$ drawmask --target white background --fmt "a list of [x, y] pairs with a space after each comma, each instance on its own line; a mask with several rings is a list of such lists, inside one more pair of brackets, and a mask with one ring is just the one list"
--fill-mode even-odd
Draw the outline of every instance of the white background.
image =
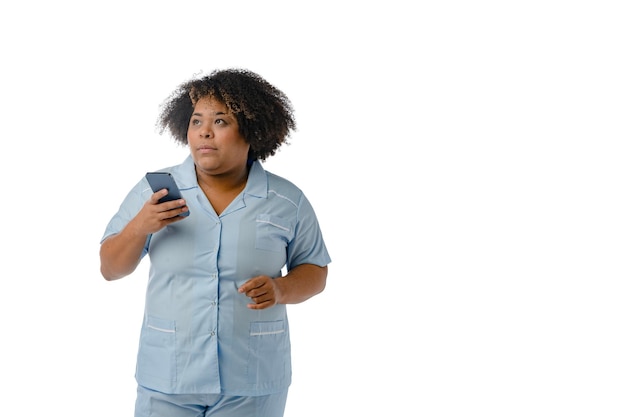
[[179, 163], [188, 152], [155, 130], [159, 106], [179, 83], [198, 73], [231, 66], [254, 70], [286, 93], [294, 103], [298, 127], [289, 144], [267, 161], [266, 168], [295, 182], [314, 204], [333, 260], [326, 291], [308, 302], [289, 307], [295, 373], [285, 416], [625, 416], [626, 352], [624, 291], [625, 213], [626, 16], [616, 1], [355, 1], [275, 2], [269, 1], [78, 2], [64, 1], [5, 2], [0, 6], [2, 223], [0, 310], [3, 324], [0, 356], [3, 384], [0, 415], [132, 416], [135, 394], [134, 369], [148, 262], [122, 281], [108, 283], [99, 275], [99, 239], [128, 189], [148, 171]]

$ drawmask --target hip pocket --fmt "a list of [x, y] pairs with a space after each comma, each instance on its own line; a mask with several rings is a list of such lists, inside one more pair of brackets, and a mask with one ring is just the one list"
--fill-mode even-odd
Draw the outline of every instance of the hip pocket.
[[261, 384], [280, 381], [286, 379], [291, 373], [290, 346], [289, 335], [287, 326], [284, 320], [264, 322], [250, 322], [248, 369], [248, 383]]
[[141, 331], [140, 345], [137, 363], [137, 378], [141, 380], [150, 381], [158, 380], [161, 383], [168, 385], [176, 380], [176, 330], [175, 321], [165, 320], [150, 316], [147, 316]]

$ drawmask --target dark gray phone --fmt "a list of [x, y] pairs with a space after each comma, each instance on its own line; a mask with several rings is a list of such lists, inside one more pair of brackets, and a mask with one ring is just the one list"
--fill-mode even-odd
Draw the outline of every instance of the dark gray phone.
[[[145, 177], [154, 193], [164, 188], [168, 190], [168, 194], [157, 201], [161, 203], [174, 200], [181, 199], [182, 195], [171, 173], [167, 172], [148, 172]], [[189, 216], [189, 211], [179, 214], [182, 216]]]

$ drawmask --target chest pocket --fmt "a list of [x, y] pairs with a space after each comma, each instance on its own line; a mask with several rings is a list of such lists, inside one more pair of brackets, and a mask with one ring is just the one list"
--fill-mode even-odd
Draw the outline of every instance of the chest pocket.
[[293, 225], [288, 221], [280, 217], [268, 214], [259, 214], [256, 218], [256, 241], [255, 245], [256, 249], [277, 252], [284, 251], [293, 236]]

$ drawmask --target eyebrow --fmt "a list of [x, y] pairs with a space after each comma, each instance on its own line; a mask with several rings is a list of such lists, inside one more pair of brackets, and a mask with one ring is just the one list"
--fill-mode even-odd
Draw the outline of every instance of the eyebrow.
[[[216, 116], [221, 115], [227, 115], [227, 113], [219, 111], [212, 114], [212, 115]], [[196, 116], [203, 116], [203, 114], [198, 112], [195, 112], [191, 115]]]

